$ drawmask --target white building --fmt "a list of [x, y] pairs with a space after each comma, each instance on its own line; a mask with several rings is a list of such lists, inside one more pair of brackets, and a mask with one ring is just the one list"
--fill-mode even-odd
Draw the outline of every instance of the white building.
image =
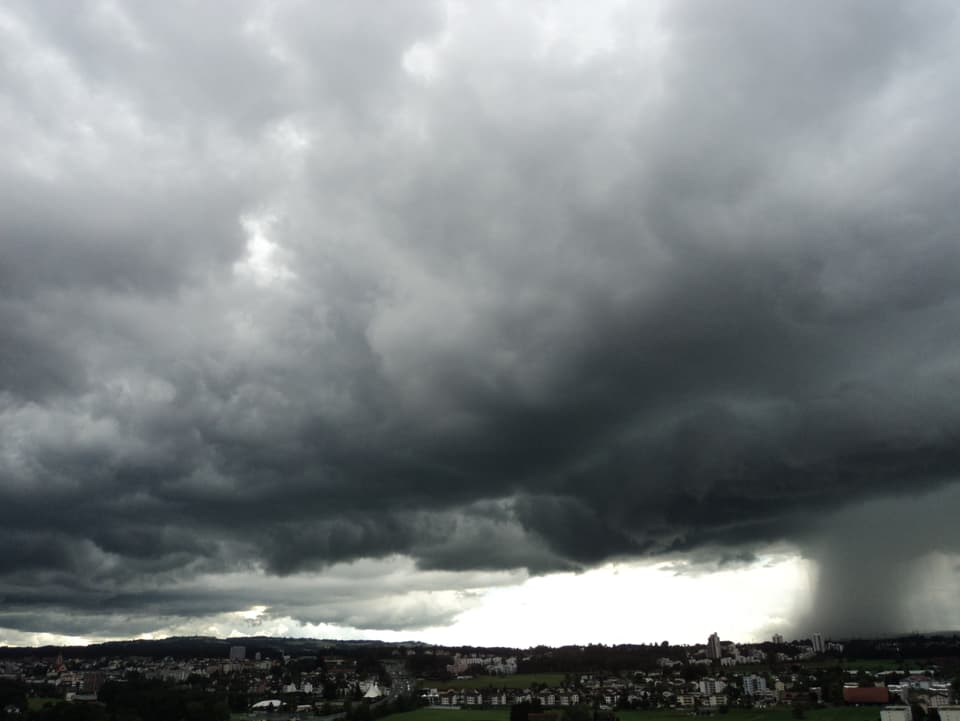
[[780, 635], [779, 633], [773, 635], [772, 640], [773, 643], [778, 645], [782, 645], [784, 642], [784, 638], [781, 633]]
[[960, 706], [954, 705], [947, 705], [945, 706], [940, 706], [938, 709], [941, 721], [960, 721]]
[[714, 695], [722, 693], [726, 688], [726, 683], [721, 680], [710, 678], [706, 678], [698, 682], [699, 688], [701, 694], [708, 695]]
[[748, 675], [743, 677], [742, 682], [743, 690], [745, 694], [752, 696], [764, 695], [767, 691], [767, 683], [764, 677], [756, 675]]
[[880, 721], [912, 721], [912, 709], [908, 706], [887, 706], [881, 709], [880, 716]]
[[279, 699], [266, 699], [253, 704], [251, 707], [253, 709], [279, 709], [282, 705], [282, 701]]
[[821, 633], [814, 633], [812, 639], [812, 649], [815, 654], [823, 654], [825, 651], [825, 646], [823, 638]]
[[499, 657], [494, 657], [485, 665], [484, 669], [488, 674], [511, 675], [517, 673], [517, 659], [514, 657], [503, 659]]

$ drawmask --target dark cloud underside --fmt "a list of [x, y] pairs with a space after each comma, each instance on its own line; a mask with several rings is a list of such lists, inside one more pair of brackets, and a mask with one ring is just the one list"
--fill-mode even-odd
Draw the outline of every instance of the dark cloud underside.
[[[263, 599], [245, 595], [230, 607], [195, 580], [260, 571], [287, 579], [343, 561], [410, 555], [423, 571], [577, 570], [614, 558], [708, 553], [743, 560], [765, 544], [788, 541], [820, 562], [836, 593], [820, 590], [814, 613], [852, 625], [842, 586], [855, 557], [837, 551], [842, 528], [866, 542], [879, 532], [855, 508], [877, 499], [952, 492], [960, 466], [960, 215], [957, 204], [958, 17], [952, 3], [667, 4], [652, 27], [637, 7], [612, 10], [604, 33], [571, 32], [573, 5], [538, 12], [422, 3], [135, 5], [12, 3], [0, 13], [0, 403], [0, 544], [19, 551], [0, 557], [0, 626], [53, 630], [47, 610], [74, 608], [82, 620], [57, 632], [136, 630], [116, 619], [235, 611]], [[304, 620], [400, 629], [450, 619], [431, 605], [348, 607], [349, 593], [339, 601], [287, 610]], [[960, 551], [956, 531], [886, 558], [901, 564], [931, 550]], [[876, 612], [876, 630], [908, 623], [901, 599]], [[937, 505], [922, 502], [898, 527], [911, 533]], [[889, 573], [889, 563], [857, 565], [872, 580]], [[159, 593], [164, 579], [182, 590]]]

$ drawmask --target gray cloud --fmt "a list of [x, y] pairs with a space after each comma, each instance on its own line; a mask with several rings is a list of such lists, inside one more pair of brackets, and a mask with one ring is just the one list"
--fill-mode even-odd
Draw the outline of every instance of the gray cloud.
[[[562, 25], [574, 8], [556, 5], [553, 41], [533, 13], [435, 4], [236, 5], [204, 8], [89, 5], [69, 15], [45, 3], [12, 3], [0, 16], [0, 160], [0, 543], [23, 550], [0, 561], [1, 626], [34, 630], [71, 605], [109, 626], [112, 613], [193, 616], [236, 609], [194, 585], [173, 596], [139, 594], [145, 584], [245, 572], [289, 579], [356, 559], [410, 556], [423, 573], [524, 568], [534, 573], [583, 568], [611, 558], [715, 554], [718, 564], [747, 562], [760, 545], [790, 542], [821, 562], [835, 594], [820, 589], [815, 605], [827, 629], [852, 623], [844, 584], [853, 563], [828, 541], [853, 526], [863, 544], [881, 533], [856, 506], [907, 492], [951, 492], [958, 471], [957, 354], [960, 259], [957, 248], [955, 9], [948, 3], [861, 3], [770, 10], [751, 2], [713, 7], [679, 2], [663, 8], [654, 34], [636, 9], [619, 9], [592, 34]], [[381, 595], [289, 609], [266, 592], [263, 603], [310, 621], [402, 628], [450, 618], [454, 608], [392, 603]], [[875, 626], [894, 630], [911, 621], [899, 595]], [[865, 563], [861, 573], [882, 579], [883, 563]], [[952, 554], [960, 545], [949, 533], [936, 547]], [[929, 547], [905, 545], [904, 564]]]

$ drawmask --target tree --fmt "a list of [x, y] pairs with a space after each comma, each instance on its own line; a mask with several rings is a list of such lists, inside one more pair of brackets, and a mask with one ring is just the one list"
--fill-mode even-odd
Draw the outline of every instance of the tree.
[[510, 712], [510, 721], [528, 721], [528, 717], [530, 713], [540, 713], [542, 710], [542, 705], [538, 698], [531, 701], [524, 701], [511, 707]]
[[589, 707], [578, 705], [566, 709], [564, 716], [564, 721], [592, 721], [593, 715], [592, 711]]

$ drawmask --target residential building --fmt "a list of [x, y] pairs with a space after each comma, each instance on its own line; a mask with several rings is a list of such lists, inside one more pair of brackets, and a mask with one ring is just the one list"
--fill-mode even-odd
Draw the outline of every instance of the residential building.
[[699, 688], [701, 694], [708, 695], [714, 695], [722, 693], [726, 688], [726, 683], [722, 680], [711, 678], [706, 678], [698, 682]]
[[960, 721], [960, 706], [956, 705], [947, 705], [945, 706], [940, 706], [938, 709], [941, 721]]
[[707, 644], [707, 654], [708, 658], [716, 660], [721, 658], [721, 646], [720, 639], [717, 633], [715, 632], [710, 635]]
[[843, 691], [843, 698], [845, 703], [850, 704], [869, 704], [884, 705], [889, 704], [890, 696], [887, 687], [883, 686], [866, 687], [852, 686], [844, 686]]
[[823, 654], [825, 651], [825, 644], [821, 633], [814, 633], [812, 639], [812, 646], [814, 654]]
[[880, 721], [912, 721], [912, 711], [910, 706], [896, 705], [898, 706], [887, 706], [881, 709], [880, 714]]
[[744, 693], [751, 696], [765, 695], [767, 691], [767, 683], [765, 677], [752, 674], [743, 677], [742, 684]]
[[246, 649], [245, 646], [231, 646], [229, 652], [229, 659], [232, 661], [241, 661], [245, 660]]

